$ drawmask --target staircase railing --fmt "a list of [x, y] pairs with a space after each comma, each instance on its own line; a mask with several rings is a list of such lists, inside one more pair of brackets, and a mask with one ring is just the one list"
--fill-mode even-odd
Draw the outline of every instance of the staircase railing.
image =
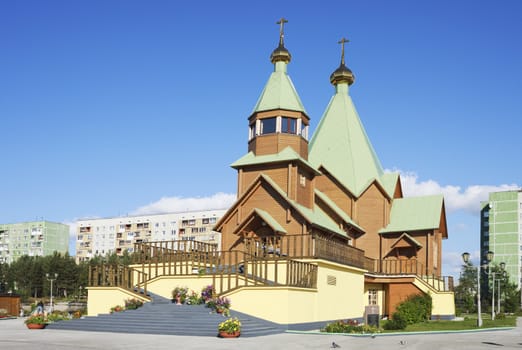
[[[94, 287], [119, 287], [134, 292], [142, 293], [147, 296], [147, 280], [148, 282], [147, 274], [124, 265], [110, 264], [101, 264], [99, 265], [89, 267], [88, 285]], [[140, 290], [135, 290], [139, 286]]]

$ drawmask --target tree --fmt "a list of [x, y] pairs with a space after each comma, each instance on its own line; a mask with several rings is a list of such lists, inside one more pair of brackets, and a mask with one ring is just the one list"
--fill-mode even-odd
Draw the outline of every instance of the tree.
[[455, 300], [456, 310], [457, 314], [463, 313], [472, 313], [477, 311], [476, 303], [477, 287], [477, 270], [470, 261], [468, 264], [463, 266], [460, 274], [458, 286], [455, 287]]

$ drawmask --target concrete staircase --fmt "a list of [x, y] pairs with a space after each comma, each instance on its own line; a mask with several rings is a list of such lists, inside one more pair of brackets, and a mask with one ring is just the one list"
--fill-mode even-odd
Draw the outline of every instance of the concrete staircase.
[[[108, 332], [154, 334], [216, 337], [218, 324], [227, 318], [214, 312], [202, 305], [176, 305], [168, 299], [152, 294], [153, 299], [151, 303], [146, 303], [140, 308], [112, 314], [105, 314], [94, 317], [87, 317], [66, 321], [60, 321], [47, 325], [49, 329]], [[231, 310], [231, 317], [237, 317], [242, 323], [241, 337], [252, 337], [280, 333], [286, 330], [284, 326], [273, 323]]]

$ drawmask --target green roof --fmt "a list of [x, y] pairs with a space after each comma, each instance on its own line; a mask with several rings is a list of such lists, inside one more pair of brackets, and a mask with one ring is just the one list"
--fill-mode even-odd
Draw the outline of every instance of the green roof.
[[380, 180], [384, 173], [379, 160], [370, 142], [351, 99], [348, 93], [348, 84], [341, 83], [336, 86], [336, 91], [320, 121], [310, 142], [309, 161], [318, 169], [321, 165], [336, 178], [344, 186], [354, 194], [360, 194], [374, 180]]
[[316, 175], [320, 174], [310, 163], [299, 155], [295, 150], [288, 146], [280, 152], [276, 154], [270, 154], [257, 156], [251, 151], [233, 163], [232, 162], [231, 167], [236, 169], [245, 166], [250, 165], [263, 164], [283, 162], [293, 161], [297, 161], [301, 163], [310, 170], [312, 170]]
[[287, 232], [269, 213], [261, 209], [257, 208], [254, 209], [254, 210], [260, 218], [268, 224], [274, 231], [284, 233], [286, 234]]
[[347, 215], [345, 211], [344, 211], [335, 204], [327, 195], [320, 191], [316, 189], [315, 191], [315, 195], [325, 202], [330, 208], [346, 222], [358, 229], [362, 232], [366, 231], [363, 229], [352, 220], [351, 217]]
[[299, 111], [306, 113], [302, 103], [290, 78], [287, 73], [287, 63], [279, 61], [274, 64], [274, 71], [270, 76], [254, 108], [253, 113], [261, 111], [280, 109]]
[[289, 203], [308, 221], [312, 224], [337, 234], [343, 237], [348, 237], [346, 233], [340, 228], [338, 224], [331, 219], [325, 212], [315, 205], [313, 209], [308, 208], [299, 204], [293, 200], [289, 199], [284, 191], [269, 177], [263, 174], [259, 175], [266, 181]]
[[385, 173], [381, 176], [380, 181], [383, 187], [390, 197], [391, 198], [393, 198], [397, 182], [399, 178], [399, 173], [395, 172], [393, 173]]
[[403, 232], [421, 230], [429, 230], [439, 228], [441, 221], [441, 215], [443, 207], [443, 195], [433, 195], [435, 196], [412, 197], [396, 199], [393, 200], [390, 216], [390, 223], [384, 228], [380, 230], [380, 233]]

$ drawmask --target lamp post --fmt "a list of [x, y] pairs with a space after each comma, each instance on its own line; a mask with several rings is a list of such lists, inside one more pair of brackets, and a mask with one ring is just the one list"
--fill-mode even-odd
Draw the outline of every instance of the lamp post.
[[[477, 327], [481, 327], [483, 323], [482, 321], [481, 312], [481, 308], [480, 285], [480, 280], [481, 268], [487, 268], [489, 263], [492, 259], [494, 254], [492, 251], [488, 251], [487, 256], [486, 254], [487, 262], [487, 263], [483, 265], [480, 264], [481, 262], [479, 261], [479, 265], [476, 267], [477, 273], [477, 312], [478, 316], [477, 321]], [[473, 266], [469, 266], [468, 264], [470, 257], [470, 253], [466, 252], [462, 254], [462, 258], [465, 264], [464, 268], [474, 268]]]
[[495, 281], [498, 281], [497, 303], [496, 315], [497, 314], [500, 312], [500, 300], [501, 296], [500, 285], [502, 280], [503, 280], [506, 273], [505, 270], [505, 264], [506, 263], [502, 262], [498, 265], [500, 266], [500, 271], [499, 273], [501, 277], [497, 279], [495, 279], [495, 273], [493, 273], [493, 291], [495, 287]]
[[54, 273], [54, 278], [50, 278], [50, 274], [48, 273], [46, 273], [46, 277], [49, 282], [50, 280], [50, 312], [54, 311], [53, 310], [53, 281], [55, 281], [57, 279], [58, 275], [58, 273]]

